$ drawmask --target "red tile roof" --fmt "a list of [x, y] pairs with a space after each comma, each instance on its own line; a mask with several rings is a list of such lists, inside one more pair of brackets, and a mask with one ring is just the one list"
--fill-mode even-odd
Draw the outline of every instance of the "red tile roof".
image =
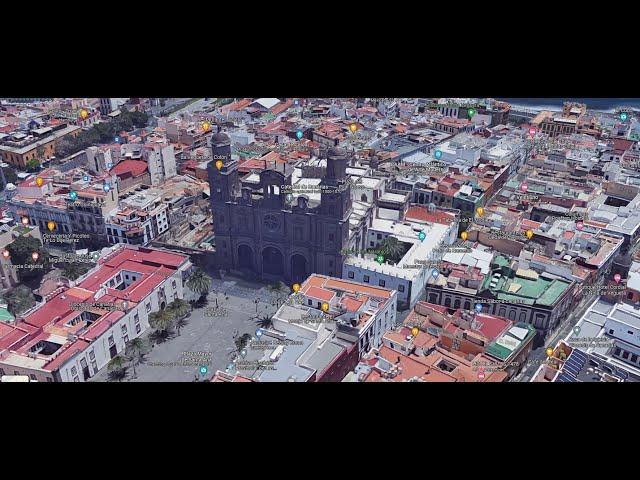
[[148, 170], [146, 161], [126, 159], [128, 160], [121, 161], [110, 170], [110, 173], [122, 178], [137, 177], [144, 174]]
[[449, 225], [456, 219], [455, 214], [445, 212], [440, 210], [436, 210], [432, 212], [429, 212], [428, 208], [420, 205], [411, 205], [405, 215], [405, 219], [437, 223], [445, 225]]

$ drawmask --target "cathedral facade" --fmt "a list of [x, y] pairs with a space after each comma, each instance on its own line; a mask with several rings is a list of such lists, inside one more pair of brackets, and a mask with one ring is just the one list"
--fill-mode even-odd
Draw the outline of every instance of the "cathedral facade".
[[[239, 272], [249, 277], [266, 280], [283, 280], [293, 283], [301, 283], [311, 273], [318, 273], [341, 278], [345, 250], [349, 243], [349, 217], [352, 209], [350, 187], [346, 179], [347, 153], [338, 147], [328, 150], [326, 172], [320, 183], [321, 203], [310, 201], [306, 195], [298, 195], [290, 189], [293, 169], [289, 166], [266, 169], [259, 173], [259, 182], [248, 185], [239, 178], [237, 161], [231, 161], [231, 148], [229, 138], [220, 132], [212, 137], [213, 160], [208, 164], [208, 173], [215, 239], [217, 267], [224, 270]], [[219, 160], [223, 162], [222, 168], [218, 169], [215, 164]]]

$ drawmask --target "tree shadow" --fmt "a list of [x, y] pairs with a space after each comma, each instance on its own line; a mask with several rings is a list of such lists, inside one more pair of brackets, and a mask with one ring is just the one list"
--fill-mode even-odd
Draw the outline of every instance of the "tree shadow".
[[107, 377], [108, 381], [113, 382], [120, 382], [127, 378], [128, 372], [128, 368], [130, 367], [123, 367], [125, 368], [110, 371], [108, 372]]
[[167, 330], [156, 330], [149, 335], [149, 339], [152, 344], [161, 344], [166, 342], [170, 340], [176, 336], [175, 332]]

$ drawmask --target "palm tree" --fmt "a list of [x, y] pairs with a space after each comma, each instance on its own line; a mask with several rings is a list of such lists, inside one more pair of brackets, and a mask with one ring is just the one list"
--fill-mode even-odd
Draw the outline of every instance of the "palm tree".
[[405, 251], [405, 247], [403, 243], [396, 238], [391, 236], [386, 238], [383, 242], [380, 249], [384, 252], [386, 257], [391, 260], [396, 262], [400, 260]]
[[276, 307], [279, 307], [280, 302], [282, 299], [283, 294], [287, 291], [287, 287], [281, 282], [276, 282], [274, 283], [269, 285], [268, 288], [272, 293], [276, 295]]
[[149, 323], [151, 327], [155, 330], [154, 337], [157, 343], [160, 343], [168, 338], [169, 334], [169, 331], [173, 325], [174, 319], [170, 312], [165, 309], [160, 311], [151, 313], [149, 316]]
[[135, 367], [144, 360], [144, 356], [148, 351], [148, 344], [140, 337], [133, 339], [126, 344], [125, 354], [131, 363], [133, 370], [133, 375], [135, 379], [137, 375]]
[[110, 380], [114, 380], [121, 381], [125, 378], [126, 374], [126, 361], [124, 357], [118, 355], [109, 362], [108, 367], [108, 376]]
[[208, 292], [211, 286], [211, 277], [202, 270], [198, 268], [190, 277], [187, 281], [187, 285], [194, 293], [198, 293], [202, 296], [205, 296]]
[[190, 307], [189, 303], [183, 300], [178, 298], [172, 302], [168, 305], [167, 309], [174, 319], [174, 325], [179, 336], [180, 334], [180, 328], [184, 327], [187, 323], [185, 316], [190, 312]]

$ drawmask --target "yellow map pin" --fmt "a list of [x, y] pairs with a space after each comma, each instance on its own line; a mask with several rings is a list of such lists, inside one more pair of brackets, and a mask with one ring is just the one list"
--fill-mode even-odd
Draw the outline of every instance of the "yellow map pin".
[[56, 225], [54, 221], [49, 221], [47, 224], [47, 228], [51, 231], [53, 231], [56, 227]]
[[545, 352], [548, 357], [552, 357], [553, 355], [553, 348], [549, 347], [545, 350]]
[[321, 310], [326, 313], [327, 312], [329, 311], [329, 304], [325, 302], [321, 304]]
[[203, 131], [205, 132], [209, 131], [209, 130], [211, 126], [209, 122], [208, 121], [204, 121], [201, 125]]
[[352, 133], [355, 133], [357, 131], [358, 127], [356, 123], [353, 123], [349, 125], [349, 128]]
[[300, 289], [300, 285], [297, 283], [292, 285], [292, 291], [293, 289], [294, 293], [297, 293]]
[[466, 241], [468, 238], [468, 234], [465, 230], [464, 232], [462, 232], [460, 236], [463, 241]]
[[223, 166], [223, 162], [221, 160], [217, 160], [215, 163], [216, 168], [219, 170], [221, 170]]
[[41, 187], [44, 183], [44, 179], [41, 177], [37, 177], [36, 179], [36, 183], [38, 187]]
[[27, 217], [22, 217], [21, 222], [25, 226], [29, 224], [29, 218]]
[[88, 110], [83, 108], [80, 112], [80, 116], [84, 121], [87, 117], [88, 119], [89, 114]]
[[417, 337], [419, 333], [419, 329], [417, 327], [413, 327], [411, 330], [411, 333], [413, 337]]
[[478, 216], [482, 217], [484, 214], [484, 208], [482, 207], [478, 207], [476, 210]]
[[530, 239], [533, 237], [534, 233], [532, 230], [527, 230], [526, 233], [527, 238]]

